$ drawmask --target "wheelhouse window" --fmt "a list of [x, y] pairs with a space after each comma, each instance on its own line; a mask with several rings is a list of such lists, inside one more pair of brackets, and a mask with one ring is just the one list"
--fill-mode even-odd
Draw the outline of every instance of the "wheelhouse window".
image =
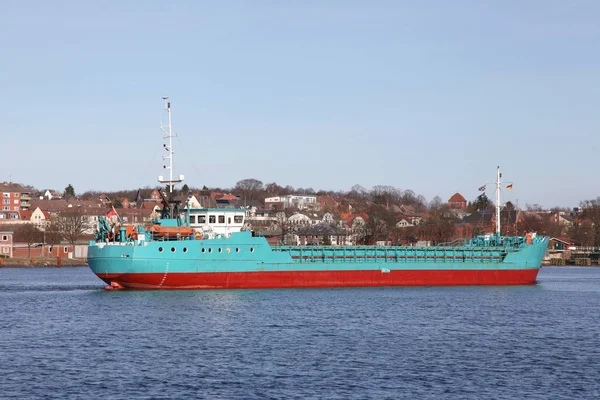
[[234, 216], [234, 223], [238, 224], [243, 222], [243, 216]]
[[190, 218], [190, 222], [191, 224], [195, 224], [196, 222], [196, 215], [191, 215]]
[[199, 224], [203, 224], [206, 223], [206, 216], [204, 215], [199, 215], [197, 218], [197, 220]]
[[220, 224], [224, 224], [225, 222], [225, 216], [223, 215], [219, 215], [218, 217], [218, 221]]
[[209, 218], [209, 223], [215, 223], [216, 221], [216, 216], [212, 215], [210, 215]]

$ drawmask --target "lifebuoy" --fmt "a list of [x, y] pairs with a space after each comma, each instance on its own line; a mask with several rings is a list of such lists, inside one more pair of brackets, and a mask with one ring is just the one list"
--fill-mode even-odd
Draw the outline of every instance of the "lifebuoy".
[[200, 232], [196, 232], [194, 235], [194, 237], [197, 241], [198, 240], [202, 239], [202, 234]]

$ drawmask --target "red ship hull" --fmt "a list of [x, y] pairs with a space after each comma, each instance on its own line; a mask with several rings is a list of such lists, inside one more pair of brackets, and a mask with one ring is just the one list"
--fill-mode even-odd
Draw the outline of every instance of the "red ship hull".
[[505, 270], [400, 270], [384, 273], [379, 270], [347, 271], [307, 271], [273, 272], [264, 271], [256, 272], [185, 273], [135, 273], [113, 274], [97, 274], [107, 283], [115, 282], [126, 288], [151, 289], [232, 289], [299, 288], [356, 287], [387, 286], [446, 286], [469, 285], [526, 285], [535, 283], [539, 269]]

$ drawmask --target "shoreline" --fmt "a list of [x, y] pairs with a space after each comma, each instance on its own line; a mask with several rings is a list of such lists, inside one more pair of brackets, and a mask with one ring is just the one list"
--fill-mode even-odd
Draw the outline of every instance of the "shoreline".
[[36, 258], [16, 257], [11, 257], [13, 258], [0, 259], [0, 268], [34, 268], [57, 267], [76, 267], [87, 266], [87, 259], [74, 259], [54, 257], [40, 257]]

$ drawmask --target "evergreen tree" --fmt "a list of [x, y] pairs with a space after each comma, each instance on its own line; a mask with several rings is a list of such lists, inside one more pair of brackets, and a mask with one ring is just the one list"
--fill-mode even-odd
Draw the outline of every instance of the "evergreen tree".
[[66, 198], [75, 197], [75, 192], [73, 186], [70, 184], [65, 188], [64, 195]]

